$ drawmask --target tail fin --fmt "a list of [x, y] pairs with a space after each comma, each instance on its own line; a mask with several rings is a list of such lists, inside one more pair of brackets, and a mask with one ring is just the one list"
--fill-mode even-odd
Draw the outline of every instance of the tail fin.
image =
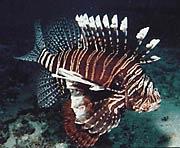
[[35, 62], [39, 59], [38, 58], [45, 47], [45, 43], [43, 37], [42, 31], [40, 23], [40, 21], [38, 21], [34, 24], [35, 32], [35, 38], [34, 49], [25, 55], [19, 57], [15, 57], [15, 59], [26, 61], [31, 61]]

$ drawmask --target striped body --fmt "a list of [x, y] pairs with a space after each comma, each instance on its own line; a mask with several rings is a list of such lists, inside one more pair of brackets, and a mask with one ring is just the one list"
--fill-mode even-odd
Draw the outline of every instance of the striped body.
[[[144, 74], [142, 69], [140, 65], [136, 60], [136, 56], [128, 56], [128, 54], [120, 55], [116, 52], [108, 53], [110, 52], [94, 50], [93, 52], [89, 50], [84, 50], [81, 49], [77, 50], [69, 50], [55, 54], [50, 54], [48, 51], [44, 50], [39, 58], [38, 62], [46, 68], [53, 73], [58, 73], [59, 68], [63, 68], [68, 70], [73, 71], [81, 75], [86, 79], [105, 87], [109, 87], [113, 89], [119, 90], [120, 95], [124, 95], [126, 90], [126, 97], [125, 101], [126, 107], [131, 108], [135, 111], [137, 107], [140, 111], [145, 111], [149, 109], [149, 106], [139, 109], [139, 107], [144, 105], [146, 103], [157, 102], [160, 96], [158, 92], [153, 88], [153, 83], [151, 82], [149, 77]], [[138, 97], [136, 97], [136, 93], [139, 93]], [[138, 102], [135, 106], [136, 98]], [[148, 96], [151, 98], [147, 99], [147, 97]], [[151, 95], [154, 93], [155, 91], [155, 95]]]
[[[92, 51], [79, 49], [80, 50], [69, 50], [55, 54], [54, 55], [45, 50], [40, 57], [38, 61], [38, 62], [46, 68], [51, 72], [54, 73], [58, 73], [59, 68], [63, 68], [68, 70], [73, 71], [83, 76], [84, 78], [94, 82], [105, 87], [111, 87], [113, 82], [119, 80], [114, 80], [117, 79], [121, 79], [123, 80], [125, 76], [127, 77], [129, 72], [130, 74], [134, 73], [134, 70], [139, 70], [141, 73], [142, 71], [139, 65], [137, 63], [134, 67], [135, 62], [136, 62], [134, 57], [128, 57], [126, 53], [123, 57], [117, 53], [112, 52], [112, 53], [101, 51], [94, 50], [92, 53]], [[117, 85], [119, 85], [117, 81]], [[129, 68], [132, 67], [131, 69]]]

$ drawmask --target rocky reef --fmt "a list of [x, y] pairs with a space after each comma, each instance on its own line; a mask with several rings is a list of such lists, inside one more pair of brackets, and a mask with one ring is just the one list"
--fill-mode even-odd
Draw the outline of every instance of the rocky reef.
[[[56, 148], [67, 147], [68, 145], [67, 143], [68, 141], [64, 139], [63, 131], [61, 131], [58, 125], [58, 121], [51, 119], [49, 122], [43, 113], [35, 116], [29, 113], [28, 113], [24, 115], [20, 115], [14, 122], [8, 123], [8, 131], [7, 129], [6, 131], [7, 127], [4, 127], [4, 134], [0, 134], [1, 138], [2, 139], [3, 136], [4, 138], [1, 142], [1, 144], [2, 148], [38, 148], [45, 147], [49, 148], [52, 147]], [[54, 125], [57, 124], [57, 126]]]

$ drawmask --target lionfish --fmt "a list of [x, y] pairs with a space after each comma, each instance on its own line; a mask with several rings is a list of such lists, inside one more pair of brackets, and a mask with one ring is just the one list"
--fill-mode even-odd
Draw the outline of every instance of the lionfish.
[[143, 46], [142, 43], [148, 32], [149, 27], [144, 28], [139, 31], [136, 36], [136, 41], [132, 46], [128, 38], [128, 21], [126, 16], [121, 22], [118, 22], [118, 18], [115, 14], [110, 20], [106, 14], [101, 18], [98, 14], [96, 17], [85, 15], [75, 16], [75, 21], [62, 18], [55, 21], [50, 21], [45, 23], [38, 21], [35, 24], [35, 38], [34, 49], [27, 54], [16, 58], [25, 61], [32, 61], [40, 64], [43, 68], [38, 81], [37, 93], [38, 103], [41, 108], [48, 108], [53, 107], [58, 104], [62, 104], [59, 107], [64, 117], [64, 127], [67, 134], [75, 144], [80, 147], [91, 147], [96, 143], [100, 136], [110, 131], [114, 128], [118, 126], [123, 112], [128, 109], [138, 112], [148, 112], [156, 110], [160, 104], [160, 96], [158, 90], [154, 86], [152, 80], [144, 72], [142, 68], [142, 64], [150, 63], [161, 59], [157, 56], [147, 56], [154, 47], [159, 43], [160, 39], [153, 39], [147, 44]]

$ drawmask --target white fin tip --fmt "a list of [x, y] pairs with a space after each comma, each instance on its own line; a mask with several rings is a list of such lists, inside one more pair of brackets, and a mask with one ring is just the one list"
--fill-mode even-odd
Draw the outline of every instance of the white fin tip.
[[96, 28], [95, 21], [93, 16], [92, 15], [89, 19], [89, 26], [93, 28]]
[[109, 28], [109, 22], [107, 14], [105, 15], [104, 16], [102, 21], [104, 25], [104, 27]]
[[117, 15], [114, 15], [112, 18], [111, 22], [113, 23], [109, 26], [112, 28], [113, 28], [117, 29], [118, 27], [118, 19]]
[[103, 29], [100, 17], [98, 14], [95, 19], [96, 26], [99, 28]]
[[78, 21], [80, 20], [80, 18], [78, 14], [75, 16], [75, 20]]
[[88, 15], [85, 13], [83, 17], [83, 20], [86, 25], [90, 24], [89, 23]]
[[121, 22], [120, 29], [121, 31], [126, 32], [128, 27], [128, 20], [126, 16]]
[[154, 61], [156, 61], [160, 60], [160, 57], [159, 57], [155, 55], [150, 57], [152, 58], [151, 59]]
[[151, 43], [146, 44], [146, 48], [147, 48], [150, 49], [148, 48], [153, 49], [160, 41], [160, 39], [153, 39], [149, 42]]
[[146, 36], [149, 30], [149, 27], [147, 27], [142, 29], [137, 33], [136, 37], [137, 39], [142, 41]]

